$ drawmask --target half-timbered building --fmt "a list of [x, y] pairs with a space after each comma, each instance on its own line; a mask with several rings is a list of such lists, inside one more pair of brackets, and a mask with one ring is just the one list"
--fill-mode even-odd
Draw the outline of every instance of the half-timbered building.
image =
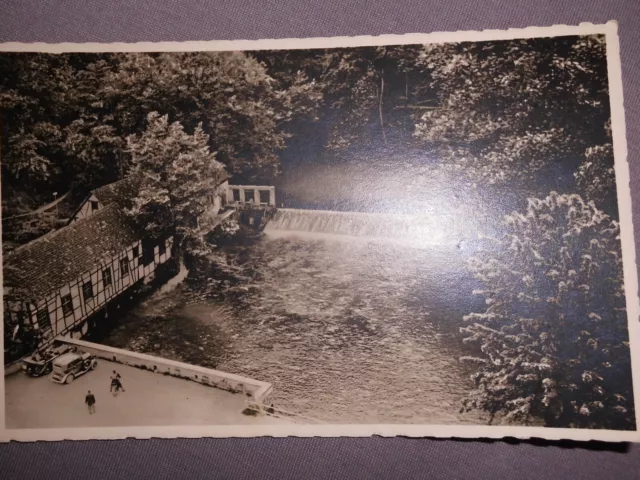
[[4, 258], [4, 299], [5, 322], [15, 325], [28, 324], [38, 331], [43, 342], [56, 336], [70, 333], [79, 336], [86, 334], [88, 329], [86, 320], [128, 289], [154, 272], [157, 266], [167, 261], [171, 256], [172, 238], [163, 238], [145, 252], [143, 246], [144, 240], [136, 226], [123, 214], [116, 204], [111, 204], [60, 229], [18, 248]]
[[[156, 268], [172, 258], [173, 238], [168, 235], [163, 238], [149, 238], [144, 231], [144, 226], [138, 225], [123, 211], [141, 187], [139, 177], [128, 177], [92, 191], [73, 214], [68, 225], [17, 248], [4, 257], [3, 282], [5, 326], [27, 326], [36, 332], [41, 344], [45, 344], [56, 336], [68, 334], [77, 337], [85, 335], [90, 328], [88, 320], [94, 321], [97, 313], [133, 286], [153, 277]], [[275, 205], [274, 187], [229, 186], [227, 172], [222, 169], [206, 200], [210, 206], [205, 214], [207, 224], [214, 225], [216, 216], [222, 222], [240, 204]]]

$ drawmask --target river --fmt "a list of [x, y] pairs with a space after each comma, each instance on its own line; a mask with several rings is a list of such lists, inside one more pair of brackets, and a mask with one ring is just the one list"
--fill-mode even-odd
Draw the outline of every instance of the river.
[[[464, 353], [458, 332], [464, 314], [483, 309], [482, 299], [471, 295], [477, 285], [464, 265], [474, 249], [474, 237], [481, 227], [495, 224], [499, 209], [479, 208], [480, 200], [454, 188], [456, 184], [420, 171], [405, 172], [400, 176], [367, 174], [365, 169], [325, 166], [311, 173], [290, 174], [281, 192], [288, 206], [296, 208], [370, 211], [362, 214], [280, 210], [257, 244], [224, 248], [216, 257], [219, 264], [232, 263], [243, 281], [236, 285], [205, 269], [193, 271], [185, 284], [162, 299], [149, 301], [132, 316], [125, 317], [105, 342], [113, 346], [133, 349], [247, 376], [273, 383], [275, 403], [281, 408], [331, 422], [346, 423], [483, 423], [477, 414], [459, 414], [462, 399], [473, 387], [469, 373], [458, 359]], [[335, 203], [326, 203], [328, 188]], [[419, 211], [420, 219], [404, 218]]]
[[[473, 388], [468, 373], [458, 361], [461, 351], [457, 330], [464, 314], [482, 306], [471, 294], [473, 282], [464, 267], [465, 253], [450, 245], [416, 247], [403, 243], [336, 235], [311, 234], [276, 230], [269, 232], [255, 244], [233, 250], [233, 258], [243, 257], [242, 266], [246, 278], [240, 289], [247, 292], [240, 306], [214, 300], [221, 283], [216, 281], [194, 281], [166, 295], [159, 301], [151, 300], [138, 310], [134, 319], [125, 319], [106, 340], [107, 344], [215, 367], [221, 370], [271, 382], [274, 387], [274, 400], [279, 407], [330, 422], [345, 423], [476, 423], [481, 421], [477, 415], [459, 414], [462, 397]], [[158, 305], [170, 305], [164, 315], [156, 316]]]
[[459, 252], [446, 249], [411, 249], [405, 246], [343, 237], [314, 237], [291, 233], [276, 236], [272, 234], [260, 243], [255, 253], [262, 270], [262, 279], [255, 285], [260, 293], [243, 317], [247, 326], [236, 342], [234, 356], [218, 367], [273, 382], [277, 400], [282, 407], [328, 420], [349, 423], [456, 423], [464, 420], [458, 414], [461, 398], [473, 387], [458, 361], [458, 346], [455, 331], [465, 307], [470, 308], [469, 292], [459, 282]]

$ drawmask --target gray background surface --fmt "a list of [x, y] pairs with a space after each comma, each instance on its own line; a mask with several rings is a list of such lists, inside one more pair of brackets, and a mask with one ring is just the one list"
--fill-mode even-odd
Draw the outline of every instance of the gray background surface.
[[[620, 28], [627, 131], [637, 247], [640, 246], [640, 44], [640, 0], [601, 1], [593, 0], [375, 0], [367, 1], [315, 0], [65, 0], [0, 0], [0, 42], [117, 42], [312, 37], [490, 29], [619, 20]], [[141, 440], [15, 444], [0, 445], [0, 478], [35, 478], [132, 479], [137, 478], [265, 478], [281, 479], [344, 478], [585, 478], [640, 478], [640, 446], [568, 443], [459, 441], [419, 439], [278, 439]]]

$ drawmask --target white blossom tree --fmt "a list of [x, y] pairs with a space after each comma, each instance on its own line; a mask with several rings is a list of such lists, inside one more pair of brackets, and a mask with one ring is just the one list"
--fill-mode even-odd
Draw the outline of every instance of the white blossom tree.
[[585, 158], [574, 175], [578, 186], [588, 199], [592, 200], [602, 209], [617, 209], [616, 200], [616, 190], [613, 147], [612, 140], [611, 122], [609, 121], [605, 124], [606, 140], [604, 143], [587, 148], [585, 152]]
[[216, 160], [216, 153], [209, 150], [209, 138], [198, 125], [192, 134], [186, 133], [179, 122], [169, 123], [168, 116], [161, 116], [155, 111], [148, 115], [148, 128], [140, 135], [130, 136], [127, 140], [132, 163], [131, 174], [141, 179], [139, 191], [127, 213], [146, 229], [146, 233], [151, 236], [160, 236], [170, 232], [174, 234], [174, 241], [180, 252], [195, 254], [206, 253], [210, 248], [203, 238], [212, 226], [206, 223], [207, 200], [214, 191], [224, 171], [223, 165]]
[[470, 313], [463, 319], [469, 324], [461, 330], [466, 341], [479, 347], [478, 354], [462, 359], [477, 365], [477, 372], [473, 375], [477, 388], [464, 402], [464, 409], [482, 409], [506, 422], [526, 422], [541, 418], [547, 426], [561, 427], [628, 428], [634, 427], [633, 399], [626, 311], [618, 224], [580, 196], [552, 193], [544, 199], [530, 199], [525, 213], [514, 213], [506, 217], [505, 238], [489, 240], [489, 247], [472, 261], [472, 269], [485, 288], [475, 293], [485, 297], [487, 308], [483, 313]]

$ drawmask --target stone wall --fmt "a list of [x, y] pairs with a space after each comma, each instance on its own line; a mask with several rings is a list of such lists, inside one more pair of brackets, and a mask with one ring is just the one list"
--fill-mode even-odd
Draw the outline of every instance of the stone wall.
[[99, 358], [165, 375], [177, 377], [235, 393], [247, 395], [249, 401], [261, 406], [271, 404], [272, 384], [212, 369], [197, 366], [140, 353], [128, 351], [81, 340], [64, 337], [58, 337], [55, 341], [77, 347], [81, 351], [90, 353]]

